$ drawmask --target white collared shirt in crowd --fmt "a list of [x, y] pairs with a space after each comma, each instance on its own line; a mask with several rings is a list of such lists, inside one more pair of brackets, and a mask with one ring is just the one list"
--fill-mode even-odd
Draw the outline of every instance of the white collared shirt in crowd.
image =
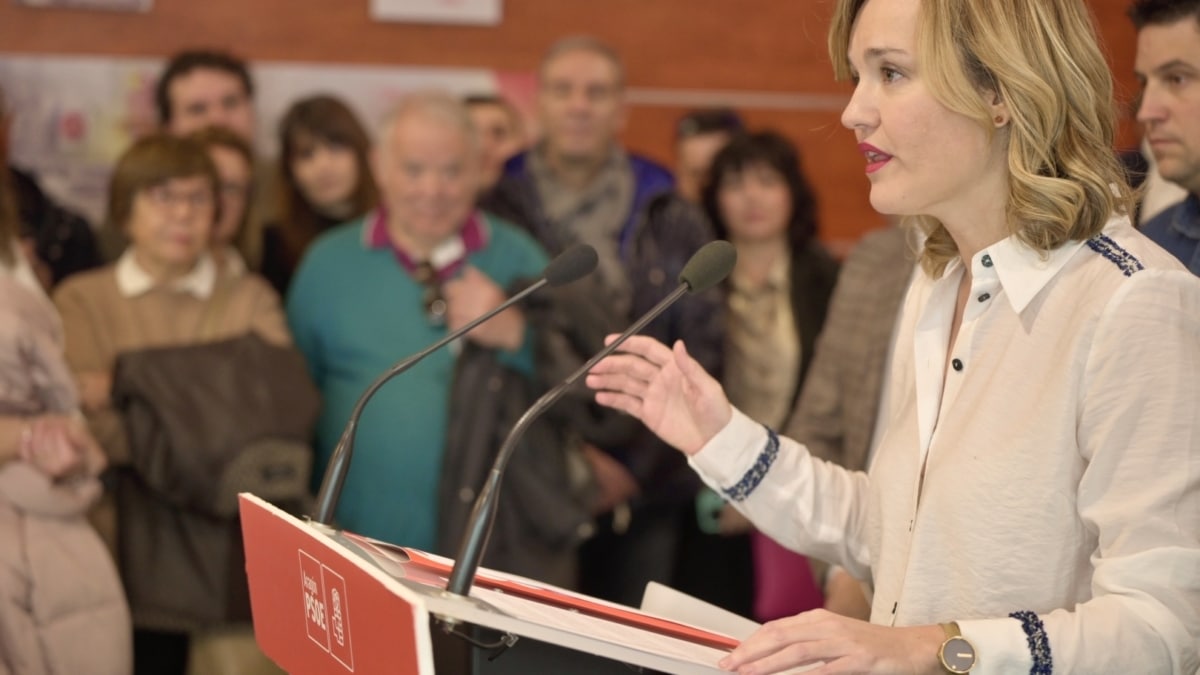
[[[132, 247], [123, 253], [116, 263], [115, 276], [119, 292], [126, 298], [137, 297], [155, 288], [157, 283], [153, 278], [137, 261]], [[201, 300], [208, 299], [212, 295], [216, 281], [217, 272], [215, 263], [208, 253], [202, 255], [192, 270], [170, 283], [170, 288], [175, 291], [190, 294]]]
[[978, 652], [974, 675], [1029, 673], [1034, 665], [1027, 625], [1009, 614], [1030, 611], [1043, 624], [1054, 674], [1196, 673], [1200, 664], [1200, 281], [1121, 218], [1108, 223], [1103, 236], [1069, 244], [1043, 257], [1008, 238], [973, 256], [970, 295], [952, 353], [946, 351], [963, 266], [956, 260], [937, 281], [919, 272], [906, 300], [896, 342], [889, 421], [868, 476], [812, 459], [802, 446], [784, 438], [773, 457], [767, 430], [740, 413], [690, 461], [715, 490], [745, 498], [736, 503], [760, 528], [789, 547], [844, 565], [854, 576], [874, 581], [873, 623], [917, 625], [956, 621]]

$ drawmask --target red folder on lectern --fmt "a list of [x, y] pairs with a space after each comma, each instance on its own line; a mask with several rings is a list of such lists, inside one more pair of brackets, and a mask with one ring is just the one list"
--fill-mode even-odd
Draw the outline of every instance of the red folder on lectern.
[[416, 551], [397, 548], [348, 533], [335, 533], [297, 519], [254, 496], [242, 494], [240, 509], [256, 638], [264, 653], [293, 675], [359, 673], [427, 674], [435, 672], [434, 651], [429, 629], [431, 615], [500, 631], [586, 654], [667, 672], [684, 673], [719, 673], [714, 664], [738, 642], [729, 637], [522, 578], [481, 569], [469, 600], [441, 592], [452, 561]]

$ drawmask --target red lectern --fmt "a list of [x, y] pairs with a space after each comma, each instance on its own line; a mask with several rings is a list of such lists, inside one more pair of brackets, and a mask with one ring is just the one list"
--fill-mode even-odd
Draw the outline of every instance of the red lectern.
[[[443, 593], [452, 561], [304, 522], [251, 495], [242, 494], [240, 507], [256, 639], [265, 654], [292, 675], [479, 673], [629, 673], [632, 666], [673, 673], [721, 673], [714, 664], [738, 643], [733, 638], [519, 577], [481, 569], [469, 599]], [[469, 644], [462, 636], [485, 642], [502, 641], [512, 644], [497, 655]]]

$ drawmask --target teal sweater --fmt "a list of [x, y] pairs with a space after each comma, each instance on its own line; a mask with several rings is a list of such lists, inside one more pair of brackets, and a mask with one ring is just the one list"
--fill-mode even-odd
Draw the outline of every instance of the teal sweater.
[[[372, 381], [395, 363], [445, 336], [446, 328], [432, 326], [426, 319], [422, 299], [423, 289], [396, 260], [391, 249], [370, 249], [363, 243], [364, 224], [361, 220], [334, 229], [314, 243], [298, 270], [287, 299], [287, 313], [293, 335], [322, 394], [324, 407], [316, 430], [314, 488], [319, 482], [353, 406]], [[337, 511], [337, 523], [352, 531], [396, 544], [431, 550], [436, 541], [437, 497], [457, 350], [445, 347], [382, 387], [366, 406], [357, 431], [353, 461]], [[503, 221], [488, 217], [490, 234], [486, 248], [470, 255], [468, 261], [504, 289], [519, 278], [538, 278], [547, 258], [530, 236]], [[499, 355], [507, 366], [532, 374], [532, 347], [528, 338], [520, 352]]]

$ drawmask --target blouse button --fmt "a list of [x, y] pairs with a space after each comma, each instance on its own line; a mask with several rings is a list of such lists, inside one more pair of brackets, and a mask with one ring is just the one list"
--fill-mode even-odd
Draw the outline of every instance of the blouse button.
[[963, 362], [959, 358], [954, 358], [951, 363], [952, 366], [955, 371], [960, 372], [963, 370], [964, 366]]
[[989, 267], [989, 268], [993, 266], [993, 262], [990, 256], [986, 254], [982, 257], [981, 262], [984, 267]]

